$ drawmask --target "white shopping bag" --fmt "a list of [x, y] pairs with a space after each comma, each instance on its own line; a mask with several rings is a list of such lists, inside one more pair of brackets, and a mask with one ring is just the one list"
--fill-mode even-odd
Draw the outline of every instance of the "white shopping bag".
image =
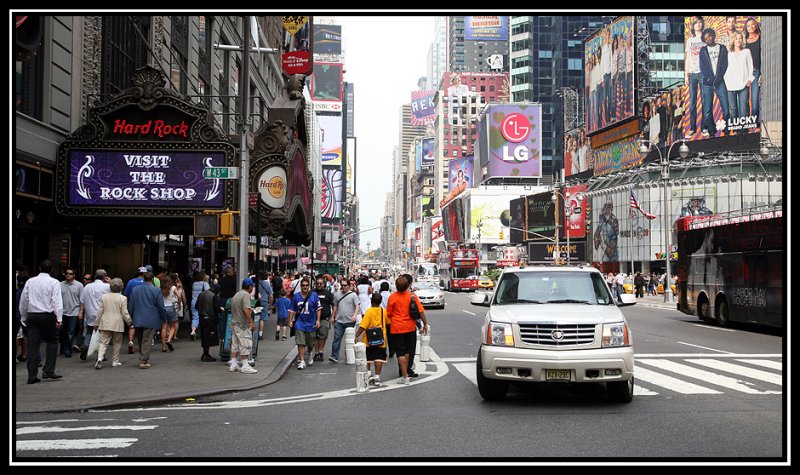
[[100, 336], [100, 332], [98, 330], [94, 330], [89, 344], [88, 349], [87, 355], [92, 355], [98, 350], [100, 341], [99, 340]]

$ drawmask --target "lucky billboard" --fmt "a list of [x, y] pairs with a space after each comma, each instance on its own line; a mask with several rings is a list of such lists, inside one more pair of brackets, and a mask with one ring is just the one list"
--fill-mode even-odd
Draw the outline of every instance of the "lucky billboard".
[[[759, 120], [760, 108], [762, 44], [761, 37], [761, 16], [735, 15], [731, 16], [687, 16], [684, 21], [685, 49], [685, 85], [680, 87], [673, 98], [672, 107], [680, 110], [680, 114], [674, 113], [672, 119], [679, 121], [680, 136], [692, 140], [760, 132]], [[658, 111], [650, 110], [653, 115]]]
[[503, 105], [491, 105], [481, 121], [485, 125], [479, 128], [486, 133], [484, 137], [482, 133], [478, 141], [485, 141], [485, 146], [479, 145], [479, 150], [486, 150], [486, 159], [481, 155], [481, 166], [486, 168], [486, 172], [481, 179], [493, 177], [541, 177], [542, 168], [541, 155], [542, 132], [541, 123], [541, 104], [505, 104]]
[[634, 71], [634, 42], [635, 34], [633, 17], [626, 16], [619, 18], [596, 34], [586, 40], [584, 51], [586, 114], [585, 120], [587, 133], [590, 134], [635, 116]]

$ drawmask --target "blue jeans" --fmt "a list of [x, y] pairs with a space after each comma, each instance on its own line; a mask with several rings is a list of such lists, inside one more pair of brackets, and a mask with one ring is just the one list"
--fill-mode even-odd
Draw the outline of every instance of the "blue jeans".
[[62, 315], [62, 325], [59, 331], [59, 336], [61, 347], [61, 353], [65, 355], [70, 355], [72, 352], [72, 341], [74, 337], [77, 324], [77, 316]]
[[338, 360], [339, 358], [339, 352], [341, 344], [342, 338], [344, 334], [346, 328], [352, 328], [355, 326], [355, 322], [344, 324], [336, 321], [334, 328], [334, 339], [332, 344], [331, 355]]
[[751, 114], [758, 117], [760, 109], [760, 91], [759, 80], [761, 76], [761, 73], [759, 69], [754, 69], [753, 72], [754, 79], [751, 85], [750, 91], [752, 104], [751, 105]]
[[746, 87], [738, 91], [728, 91], [728, 99], [730, 106], [729, 113], [732, 118], [743, 116], [750, 116], [749, 107], [749, 89]]
[[723, 119], [727, 120], [729, 116], [729, 109], [727, 91], [724, 81], [717, 86], [711, 86], [703, 84], [701, 90], [701, 94], [703, 106], [703, 111], [702, 126], [703, 130], [707, 130], [710, 135], [714, 136], [717, 131], [713, 115], [713, 99], [715, 94], [720, 102], [721, 108], [723, 112]]
[[690, 118], [689, 131], [697, 131], [697, 94], [702, 82], [701, 73], [689, 73], [689, 95], [690, 103], [689, 107], [690, 111]]

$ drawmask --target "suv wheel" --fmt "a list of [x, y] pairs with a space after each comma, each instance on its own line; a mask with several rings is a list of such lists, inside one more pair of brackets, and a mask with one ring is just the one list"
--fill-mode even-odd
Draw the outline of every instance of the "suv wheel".
[[613, 402], [622, 403], [627, 403], [632, 402], [634, 390], [634, 379], [633, 376], [627, 381], [610, 382], [606, 382], [608, 398]]
[[494, 380], [483, 377], [481, 356], [479, 351], [476, 367], [478, 389], [480, 394], [485, 401], [495, 401], [504, 399], [507, 393], [509, 383], [505, 381]]

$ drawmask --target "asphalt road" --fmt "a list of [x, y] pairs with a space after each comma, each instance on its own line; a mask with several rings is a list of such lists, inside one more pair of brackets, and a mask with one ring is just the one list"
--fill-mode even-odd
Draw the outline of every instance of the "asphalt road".
[[[785, 454], [782, 337], [753, 329], [719, 329], [676, 311], [635, 306], [622, 309], [635, 333], [637, 391], [631, 404], [608, 403], [602, 385], [539, 385], [513, 386], [506, 401], [491, 403], [483, 402], [474, 383], [480, 328], [486, 308], [469, 305], [470, 294], [446, 294], [446, 309], [426, 311], [432, 330], [433, 362], [417, 363], [418, 378], [409, 387], [396, 384], [397, 369], [392, 358], [383, 372], [383, 388], [356, 394], [354, 366], [324, 362], [300, 371], [292, 368], [278, 383], [256, 390], [204, 399], [188, 404], [72, 414], [40, 414], [17, 417], [16, 455], [24, 457], [120, 457], [146, 461], [155, 458], [179, 461], [209, 457], [238, 462], [323, 462], [333, 459], [352, 462], [409, 462], [431, 460], [482, 462], [506, 460], [530, 462], [604, 458], [613, 461], [759, 461], [776, 462]], [[77, 441], [114, 441], [107, 444]], [[76, 448], [81, 442], [93, 448]]]

